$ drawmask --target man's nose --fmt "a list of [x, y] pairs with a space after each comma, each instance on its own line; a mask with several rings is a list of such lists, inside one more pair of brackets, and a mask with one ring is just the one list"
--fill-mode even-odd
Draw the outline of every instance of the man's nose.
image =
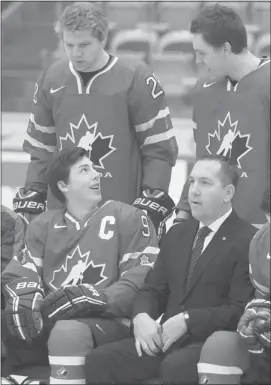
[[80, 57], [82, 54], [81, 48], [76, 46], [74, 46], [73, 49], [73, 57]]
[[191, 186], [190, 187], [190, 193], [193, 197], [193, 195], [196, 196], [200, 195], [200, 191], [199, 187], [197, 183], [195, 183]]
[[95, 169], [93, 169], [94, 173], [93, 179], [95, 180], [99, 180], [100, 178], [100, 173]]

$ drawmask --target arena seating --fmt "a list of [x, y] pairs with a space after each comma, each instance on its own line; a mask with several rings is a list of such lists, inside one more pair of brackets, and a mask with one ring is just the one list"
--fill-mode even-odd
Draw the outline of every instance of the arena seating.
[[254, 51], [255, 55], [259, 57], [266, 56], [270, 56], [271, 41], [270, 40], [270, 33], [266, 33], [262, 35], [261, 35], [257, 41], [254, 46]]
[[155, 47], [157, 40], [157, 35], [153, 32], [143, 31], [139, 29], [133, 29], [131, 30], [125, 30], [121, 31], [115, 35], [111, 42], [110, 51], [117, 55], [121, 52], [145, 52], [146, 54], [153, 51]]
[[[170, 101], [176, 105], [181, 102], [182, 95], [186, 94], [194, 83], [196, 69], [188, 32], [189, 22], [198, 8], [203, 6], [204, 1], [161, 1], [138, 2], [129, 1], [119, 2], [113, 1], [101, 2], [101, 5], [110, 22], [109, 36], [106, 47], [108, 51], [123, 57], [128, 62], [133, 62], [137, 60], [144, 60], [151, 64], [170, 96]], [[2, 49], [3, 109], [7, 111], [16, 111], [25, 112], [29, 111], [35, 80], [33, 74], [38, 73], [51, 62], [63, 56], [64, 52], [55, 35], [53, 26], [55, 21], [64, 8], [70, 2], [21, 2], [20, 6], [16, 5], [15, 11], [5, 18], [6, 12], [2, 10]], [[221, 1], [235, 8], [241, 16], [247, 27], [249, 48], [258, 55], [263, 54], [270, 55], [270, 43], [267, 36], [261, 37], [262, 33], [270, 34], [270, 2], [253, 2], [249, 1], [235, 2]], [[12, 89], [7, 89], [12, 82]], [[175, 55], [172, 51], [180, 51]], [[175, 75], [175, 81], [172, 80]]]

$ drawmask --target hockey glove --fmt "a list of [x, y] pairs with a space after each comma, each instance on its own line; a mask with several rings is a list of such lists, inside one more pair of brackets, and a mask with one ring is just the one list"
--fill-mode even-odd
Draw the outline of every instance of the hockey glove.
[[105, 295], [101, 292], [97, 291], [91, 284], [80, 284], [78, 285], [70, 285], [64, 286], [51, 293], [45, 297], [42, 307], [42, 312], [43, 316], [49, 319], [53, 323], [59, 320], [64, 320], [88, 316], [100, 316], [105, 312], [107, 305]]
[[[262, 346], [270, 349], [271, 345], [271, 335], [270, 314], [270, 301], [266, 300], [264, 300], [256, 299], [252, 305], [259, 305], [257, 313], [257, 317], [255, 323], [255, 332], [259, 339], [262, 344]], [[255, 304], [256, 300], [258, 302]], [[264, 301], [265, 302], [260, 302], [260, 301]]]
[[240, 335], [247, 344], [248, 346], [248, 350], [252, 353], [262, 353], [265, 347], [270, 347], [270, 301], [262, 299], [254, 299], [248, 303], [245, 309], [245, 311], [239, 322], [237, 329]]
[[169, 195], [160, 190], [144, 190], [141, 197], [139, 197], [134, 201], [133, 206], [134, 206], [142, 210], [149, 216], [153, 223], [157, 233], [158, 239], [160, 240], [165, 230], [165, 224], [167, 220], [173, 213], [175, 206], [174, 202]]
[[21, 216], [24, 221], [26, 226], [31, 222], [34, 217], [46, 210], [46, 193], [39, 193], [35, 191], [31, 190], [25, 191], [25, 188], [20, 188], [13, 200], [13, 210]]
[[24, 278], [20, 278], [5, 286], [5, 292], [8, 297], [5, 309], [5, 322], [10, 335], [19, 339], [30, 342], [34, 338], [38, 337], [42, 330], [43, 326], [43, 322], [40, 310], [44, 295], [43, 290], [38, 282], [31, 282]]

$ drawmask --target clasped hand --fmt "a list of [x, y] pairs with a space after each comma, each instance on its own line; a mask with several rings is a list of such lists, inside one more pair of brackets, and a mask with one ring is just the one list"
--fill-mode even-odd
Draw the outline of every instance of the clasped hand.
[[134, 329], [135, 345], [137, 352], [140, 357], [142, 356], [142, 349], [148, 356], [154, 356], [160, 352], [166, 352], [172, 344], [185, 334], [187, 330], [186, 324], [182, 313], [176, 315], [167, 320], [163, 325], [161, 325], [151, 318], [148, 314], [144, 313], [139, 313], [133, 320]]

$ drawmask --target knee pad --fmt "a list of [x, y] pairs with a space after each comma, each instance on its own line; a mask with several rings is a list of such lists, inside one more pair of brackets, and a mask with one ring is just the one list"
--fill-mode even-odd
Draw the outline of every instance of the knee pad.
[[[239, 383], [240, 378], [247, 370], [249, 366], [249, 354], [245, 345], [239, 336], [236, 332], [219, 331], [212, 334], [206, 341], [202, 348], [199, 362], [197, 366], [201, 383]], [[211, 381], [213, 377], [214, 381]]]
[[79, 321], [75, 320], [61, 320], [56, 323], [51, 332], [48, 341], [48, 346], [49, 356], [59, 356], [82, 357], [86, 357], [94, 346], [92, 335], [90, 328], [85, 324]]

